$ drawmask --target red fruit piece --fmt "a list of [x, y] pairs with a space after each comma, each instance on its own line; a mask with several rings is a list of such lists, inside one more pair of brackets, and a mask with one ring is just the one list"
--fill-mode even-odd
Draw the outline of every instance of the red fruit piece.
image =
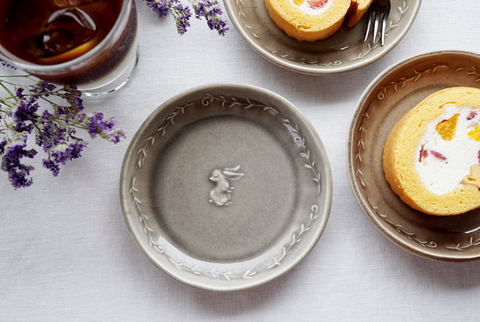
[[324, 6], [328, 1], [329, 0], [307, 0], [308, 5], [312, 8], [320, 8]]
[[446, 161], [447, 159], [444, 155], [436, 151], [432, 150], [431, 151], [432, 155], [433, 155], [437, 158], [443, 161]]
[[472, 120], [477, 114], [477, 112], [476, 111], [472, 111], [467, 117], [466, 119], [468, 120]]
[[480, 151], [478, 151], [478, 160], [480, 164]]
[[[422, 162], [422, 160], [428, 157], [428, 152], [426, 149], [425, 151], [422, 145], [419, 155], [420, 155], [419, 158], [419, 162]], [[480, 154], [480, 151], [479, 152]]]

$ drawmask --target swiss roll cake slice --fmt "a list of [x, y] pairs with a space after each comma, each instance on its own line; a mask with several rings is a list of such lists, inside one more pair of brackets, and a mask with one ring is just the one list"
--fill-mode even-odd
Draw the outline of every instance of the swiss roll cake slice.
[[480, 89], [467, 87], [452, 87], [437, 92], [426, 98], [404, 116], [396, 125], [391, 132], [385, 144], [383, 151], [383, 167], [386, 179], [395, 193], [406, 203], [413, 208], [428, 214], [441, 216], [461, 214], [474, 209], [480, 207]]
[[372, 0], [351, 0], [351, 5], [347, 14], [346, 20], [347, 22], [347, 26], [351, 28], [351, 27], [355, 26], [366, 12], [370, 6], [372, 2]]
[[351, 0], [265, 0], [266, 7], [270, 16], [279, 28], [283, 30], [291, 37], [295, 38], [300, 41], [314, 41], [327, 38], [332, 35], [341, 27], [351, 3]]

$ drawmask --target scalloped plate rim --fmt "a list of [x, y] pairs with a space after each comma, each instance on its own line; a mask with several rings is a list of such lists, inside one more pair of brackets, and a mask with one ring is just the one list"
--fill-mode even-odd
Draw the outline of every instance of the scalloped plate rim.
[[[339, 67], [322, 67], [312, 68], [310, 67], [292, 63], [288, 60], [279, 58], [257, 44], [247, 33], [238, 20], [239, 19], [234, 13], [233, 2], [238, 0], [225, 0], [224, 3], [227, 12], [237, 31], [253, 50], [257, 52], [261, 56], [268, 61], [278, 66], [294, 72], [298, 72], [303, 74], [320, 76], [344, 73], [362, 68], [371, 64], [382, 58], [395, 48], [408, 32], [413, 24], [421, 6], [422, 0], [408, 0], [411, 1], [415, 1], [416, 5], [413, 13], [413, 17], [404, 28], [399, 36], [393, 41], [387, 41], [385, 45], [380, 52], [374, 55], [369, 55], [367, 59], [362, 58], [357, 60], [358, 63], [352, 64], [346, 67], [339, 65]], [[284, 37], [290, 37], [285, 34]], [[263, 0], [259, 0], [263, 3]]]
[[353, 151], [354, 145], [353, 140], [354, 136], [355, 126], [361, 114], [365, 109], [365, 101], [375, 87], [390, 76], [390, 74], [428, 57], [447, 54], [460, 55], [466, 55], [474, 57], [480, 61], [480, 53], [458, 50], [447, 50], [427, 52], [393, 63], [373, 79], [363, 92], [359, 99], [351, 118], [347, 134], [346, 147], [346, 167], [350, 186], [353, 194], [359, 206], [364, 214], [379, 232], [390, 241], [402, 249], [417, 256], [431, 260], [457, 263], [477, 261], [480, 260], [480, 250], [475, 254], [462, 256], [460, 251], [457, 256], [451, 256], [439, 253], [427, 248], [420, 248], [414, 243], [407, 242], [398, 234], [391, 232], [386, 225], [381, 224], [380, 220], [373, 215], [368, 207], [364, 197], [360, 191], [360, 186], [355, 178], [354, 168], [354, 156]]
[[[333, 190], [332, 185], [332, 175], [327, 153], [320, 138], [312, 125], [294, 105], [281, 96], [268, 90], [250, 85], [238, 84], [211, 84], [192, 88], [174, 96], [163, 103], [158, 107], [146, 118], [133, 137], [126, 151], [122, 166], [119, 184], [120, 201], [123, 215], [126, 225], [135, 242], [152, 264], [168, 276], [183, 284], [201, 289], [213, 291], [233, 291], [246, 289], [264, 284], [271, 281], [288, 272], [305, 258], [314, 248], [324, 231], [330, 214]], [[298, 259], [286, 263], [279, 269], [272, 270], [270, 274], [257, 279], [246, 279], [241, 282], [229, 285], [223, 281], [219, 284], [214, 280], [208, 280], [200, 282], [195, 278], [190, 279], [175, 273], [175, 270], [165, 268], [163, 263], [158, 261], [158, 255], [150, 247], [144, 236], [138, 234], [135, 230], [139, 230], [133, 224], [138, 218], [129, 218], [132, 214], [128, 209], [132, 206], [124, 192], [127, 184], [128, 171], [126, 169], [129, 156], [134, 154], [133, 150], [137, 145], [141, 130], [147, 127], [167, 109], [187, 96], [198, 94], [196, 99], [200, 99], [199, 93], [205, 94], [212, 90], [225, 89], [252, 92], [261, 95], [269, 95], [273, 99], [283, 103], [287, 109], [303, 121], [304, 130], [308, 130], [313, 138], [313, 142], [321, 160], [317, 164], [322, 166], [322, 199], [325, 204], [319, 204], [319, 218], [315, 223], [316, 229], [312, 231], [312, 242], [296, 249]]]

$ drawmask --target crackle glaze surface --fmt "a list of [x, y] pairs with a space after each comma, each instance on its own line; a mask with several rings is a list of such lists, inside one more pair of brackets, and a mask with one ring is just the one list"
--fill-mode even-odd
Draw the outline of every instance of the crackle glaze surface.
[[408, 31], [416, 16], [421, 4], [421, 0], [391, 0], [391, 11], [388, 19], [384, 47], [377, 41], [374, 45], [370, 42], [363, 43], [366, 21], [366, 16], [353, 28], [343, 26], [332, 36], [326, 39], [313, 42], [300, 42], [290, 37], [277, 27], [269, 15], [263, 0], [225, 0], [224, 2], [231, 21], [248, 44], [262, 56], [271, 62], [284, 68], [302, 73], [319, 75], [324, 74], [334, 74], [354, 70], [370, 64], [384, 56], [398, 44]]
[[321, 142], [313, 128], [292, 105], [277, 95], [254, 87], [238, 85], [201, 87], [183, 94], [163, 104], [145, 122], [135, 136], [125, 156], [121, 179], [121, 195], [123, 212], [128, 226], [136, 241], [154, 264], [173, 278], [189, 285], [212, 290], [230, 290], [246, 288], [264, 283], [286, 272], [303, 258], [315, 245], [325, 226], [330, 210], [332, 183], [328, 159]]

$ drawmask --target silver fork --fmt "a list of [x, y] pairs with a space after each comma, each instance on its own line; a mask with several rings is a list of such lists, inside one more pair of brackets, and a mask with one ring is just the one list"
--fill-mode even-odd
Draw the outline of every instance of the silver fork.
[[[368, 20], [366, 29], [365, 33], [364, 42], [368, 40], [370, 33], [372, 33], [373, 43], [374, 45], [377, 41], [380, 23], [381, 21], [381, 28], [380, 32], [381, 38], [381, 46], [384, 46], [385, 42], [385, 37], [387, 20], [390, 12], [391, 6], [390, 0], [373, 0], [368, 10]], [[373, 24], [373, 32], [371, 32], [372, 26]]]

